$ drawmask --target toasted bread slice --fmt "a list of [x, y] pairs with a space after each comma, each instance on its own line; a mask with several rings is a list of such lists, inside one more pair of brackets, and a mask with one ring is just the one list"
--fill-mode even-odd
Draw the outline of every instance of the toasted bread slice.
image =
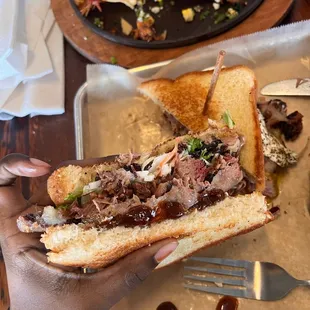
[[[245, 66], [236, 66], [234, 67], [226, 68], [221, 71], [213, 97], [208, 106], [207, 115], [209, 119], [220, 121], [224, 113], [228, 110], [232, 118], [236, 125], [236, 130], [246, 138], [246, 142], [241, 154], [241, 164], [248, 172], [256, 178], [257, 182], [257, 190], [263, 191], [265, 185], [264, 168], [264, 161], [261, 135], [256, 105], [256, 100], [257, 82], [253, 71]], [[163, 79], [151, 80], [143, 83], [138, 87], [138, 91], [149, 98], [156, 103], [162, 106], [165, 111], [171, 114], [183, 125], [191, 131], [195, 132], [205, 130], [208, 126], [208, 119], [202, 113], [212, 75], [212, 71], [205, 72], [190, 72], [179, 77], [175, 80], [167, 79]]]
[[181, 218], [155, 223], [148, 227], [137, 226], [133, 228], [117, 227], [108, 230], [95, 228], [90, 229], [81, 224], [73, 224], [48, 228], [41, 240], [50, 251], [47, 255], [50, 262], [68, 266], [99, 268], [111, 264], [122, 257], [142, 247], [160, 240], [173, 237], [179, 239], [179, 245], [175, 252], [161, 263], [159, 268], [179, 260], [204, 247], [220, 242], [237, 235], [248, 232], [262, 226], [274, 218], [268, 211], [264, 197], [261, 193], [257, 193], [235, 197], [229, 197], [213, 206], [201, 211], [197, 211]]

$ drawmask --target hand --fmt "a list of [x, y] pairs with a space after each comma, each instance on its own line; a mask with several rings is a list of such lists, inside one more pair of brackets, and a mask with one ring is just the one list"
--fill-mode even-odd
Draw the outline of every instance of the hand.
[[[51, 203], [44, 184], [44, 189], [26, 201], [19, 190], [14, 184], [16, 176], [33, 177], [41, 176], [50, 172], [50, 166], [42, 161], [19, 154], [11, 154], [0, 160], [0, 242], [6, 266], [11, 304], [11, 309], [54, 309], [58, 307], [62, 309], [108, 309], [143, 281], [157, 265], [161, 261], [171, 253], [177, 247], [177, 240], [165, 240], [139, 250], [120, 260], [115, 264], [96, 273], [84, 274], [75, 268], [67, 268], [47, 263], [45, 246], [39, 241], [41, 235], [33, 233], [29, 234], [22, 233], [17, 229], [16, 220], [19, 215], [29, 213], [33, 204], [46, 205]], [[97, 163], [101, 160], [93, 159], [88, 161], [70, 162], [85, 166]]]

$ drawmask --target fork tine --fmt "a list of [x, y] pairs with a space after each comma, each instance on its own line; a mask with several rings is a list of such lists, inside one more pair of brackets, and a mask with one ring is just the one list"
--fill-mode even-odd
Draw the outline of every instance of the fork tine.
[[190, 289], [200, 291], [217, 294], [223, 295], [227, 295], [232, 296], [239, 297], [243, 298], [246, 297], [246, 292], [244, 289], [240, 289], [224, 288], [207, 286], [195, 285], [184, 284], [184, 287]]
[[192, 266], [184, 266], [184, 269], [196, 271], [201, 271], [216, 274], [226, 275], [233, 276], [246, 277], [246, 273], [245, 270], [231, 270], [215, 268], [194, 267]]
[[226, 284], [230, 285], [241, 286], [245, 286], [245, 281], [243, 280], [234, 279], [226, 278], [207, 277], [194, 276], [190, 275], [189, 275], [184, 275], [184, 278], [192, 280], [196, 280], [205, 282], [218, 283]]
[[191, 257], [188, 259], [193, 260], [208, 263], [222, 265], [230, 266], [235, 267], [239, 267], [246, 268], [250, 263], [250, 262], [242, 260], [238, 260], [226, 259], [218, 258], [200, 257]]

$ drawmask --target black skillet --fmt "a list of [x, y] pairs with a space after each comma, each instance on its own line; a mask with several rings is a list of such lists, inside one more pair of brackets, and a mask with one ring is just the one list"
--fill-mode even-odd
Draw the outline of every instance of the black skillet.
[[[234, 6], [229, 3], [223, 4], [216, 14], [212, 6], [213, 1], [201, 0], [174, 0], [174, 5], [171, 5], [171, 0], [164, 0], [164, 9], [158, 14], [150, 13], [155, 20], [155, 27], [157, 34], [161, 34], [165, 30], [167, 30], [167, 38], [163, 41], [154, 41], [148, 42], [140, 40], [136, 40], [131, 37], [122, 34], [120, 23], [121, 16], [130, 23], [135, 29], [136, 21], [136, 16], [135, 12], [123, 4], [117, 3], [102, 3], [102, 13], [96, 9], [91, 11], [87, 17], [82, 16], [73, 0], [70, 1], [76, 13], [86, 26], [90, 28], [99, 35], [113, 42], [134, 47], [154, 49], [179, 47], [195, 43], [215, 36], [232, 28], [241, 22], [246, 18], [261, 4], [263, 0], [248, 0], [246, 6], [240, 6], [240, 11], [237, 17], [233, 19], [227, 19], [216, 24], [215, 21], [218, 15], [226, 12], [228, 8]], [[197, 5], [204, 6], [204, 10], [209, 9], [210, 13], [205, 19], [200, 20], [200, 13], [196, 13], [194, 21], [187, 24], [183, 19], [181, 11], [190, 7], [192, 8]], [[149, 7], [159, 6], [154, 0], [146, 0], [144, 7], [145, 12], [150, 12]], [[101, 18], [104, 22], [104, 29], [99, 28], [93, 23], [96, 17]]]

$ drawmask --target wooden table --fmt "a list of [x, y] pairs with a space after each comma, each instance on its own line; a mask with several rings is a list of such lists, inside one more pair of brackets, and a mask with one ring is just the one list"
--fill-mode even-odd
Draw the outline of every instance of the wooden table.
[[[86, 79], [86, 65], [90, 62], [80, 55], [65, 41], [65, 100], [66, 114], [58, 116], [39, 116], [31, 119], [27, 117], [23, 118], [16, 118], [11, 121], [3, 122], [0, 121], [0, 158], [9, 153], [18, 152], [26, 154], [32, 157], [38, 158], [48, 162], [52, 165], [56, 165], [64, 160], [75, 158], [74, 134], [73, 109], [73, 99], [76, 92], [79, 87]], [[291, 13], [284, 19], [283, 24], [310, 19], [310, 0], [296, 0]], [[9, 308], [9, 298], [6, 281], [5, 268], [4, 263], [0, 256], [0, 310]], [[33, 180], [25, 179], [18, 181], [25, 196], [28, 197], [37, 189], [43, 178]]]

